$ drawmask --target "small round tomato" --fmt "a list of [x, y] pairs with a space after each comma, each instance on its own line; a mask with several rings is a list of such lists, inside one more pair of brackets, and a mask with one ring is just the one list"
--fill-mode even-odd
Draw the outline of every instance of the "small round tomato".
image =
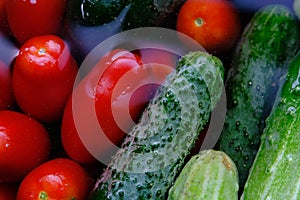
[[66, 11], [67, 1], [68, 0], [6, 0], [6, 6], [7, 18], [10, 29], [13, 34], [16, 38], [21, 44], [31, 38], [39, 35], [54, 34], [56, 35], [60, 33], [62, 26], [62, 22]]
[[0, 199], [3, 200], [15, 200], [17, 195], [18, 185], [14, 183], [0, 183]]
[[223, 54], [228, 52], [234, 45], [238, 39], [240, 35], [241, 29], [241, 24], [239, 16], [236, 8], [227, 0], [187, 0], [182, 6], [179, 11], [177, 20], [176, 30], [189, 36], [203, 46], [208, 52], [218, 54]]
[[44, 163], [33, 170], [23, 179], [20, 185], [17, 195], [17, 200], [34, 200], [38, 199], [43, 200], [49, 199], [62, 200], [87, 200], [91, 187], [91, 180], [85, 169], [75, 162], [71, 160], [64, 158], [57, 158]]
[[0, 182], [14, 182], [19, 181], [29, 172], [37, 166], [44, 162], [48, 159], [50, 151], [50, 139], [47, 131], [44, 126], [37, 121], [30, 117], [24, 114], [14, 111], [2, 110], [0, 113]]
[[48, 123], [57, 121], [61, 119], [66, 102], [72, 91], [74, 82], [77, 74], [78, 68], [77, 64], [72, 56], [66, 43], [59, 37], [52, 35], [45, 35], [32, 38], [23, 44], [15, 61], [12, 80], [14, 93], [17, 104], [24, 112], [37, 119], [43, 122]]
[[[78, 162], [87, 164], [95, 162], [96, 160], [86, 148], [79, 136], [78, 130], [75, 123], [79, 121], [82, 125], [87, 126], [84, 133], [89, 138], [89, 125], [85, 125], [90, 123], [92, 119], [86, 120], [86, 118], [91, 116], [87, 108], [90, 106], [90, 102], [94, 103], [92, 111], [96, 113], [96, 121], [101, 127], [106, 136], [114, 145], [119, 145], [126, 134], [118, 125], [115, 120], [112, 111], [112, 94], [115, 86], [119, 79], [127, 72], [132, 69], [140, 66], [140, 58], [136, 55], [128, 51], [120, 50], [116, 50], [109, 53], [101, 59], [94, 68], [78, 85], [73, 92], [80, 98], [80, 105], [74, 105], [73, 99], [70, 98], [65, 108], [65, 109], [62, 121], [61, 134], [62, 143], [65, 150], [69, 157]], [[140, 99], [132, 102], [137, 106], [130, 105], [130, 113], [133, 118], [138, 118], [138, 116], [141, 112], [140, 108], [142, 103], [146, 103], [145, 99], [146, 95], [141, 90], [140, 94], [134, 97]], [[75, 120], [73, 108], [80, 112], [80, 120]], [[98, 73], [99, 69], [105, 69], [102, 75]], [[102, 141], [98, 141], [98, 145], [105, 146]], [[123, 105], [121, 101], [118, 105]], [[119, 113], [119, 115], [123, 115], [125, 113]]]
[[8, 109], [12, 106], [14, 102], [14, 98], [13, 93], [11, 79], [11, 74], [10, 67], [5, 64], [0, 59], [0, 110], [7, 109]]

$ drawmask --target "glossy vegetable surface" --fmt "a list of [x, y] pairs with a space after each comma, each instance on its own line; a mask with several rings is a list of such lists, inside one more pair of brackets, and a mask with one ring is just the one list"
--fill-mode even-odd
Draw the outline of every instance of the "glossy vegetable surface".
[[236, 164], [239, 172], [240, 184], [240, 188], [242, 188], [247, 178], [249, 171], [259, 147], [261, 134], [265, 126], [264, 121], [269, 114], [278, 90], [281, 84], [280, 80], [281, 76], [285, 74], [289, 62], [296, 53], [299, 46], [299, 30], [297, 22], [291, 10], [281, 5], [273, 5], [264, 8], [257, 12], [245, 29], [241, 39], [234, 53], [231, 68], [228, 72], [228, 76], [226, 82], [227, 110], [224, 127], [220, 138], [218, 144], [219, 149], [229, 155]]
[[19, 106], [24, 112], [41, 121], [46, 123], [55, 122], [61, 119], [66, 102], [73, 89], [73, 85], [77, 74], [78, 68], [77, 64], [73, 58], [66, 43], [59, 37], [52, 35], [45, 35], [32, 38], [22, 45], [18, 55], [14, 64], [12, 81], [15, 98]]
[[300, 174], [298, 173], [300, 164], [300, 159], [299, 155], [300, 149], [300, 124], [299, 117], [300, 113], [299, 90], [300, 86], [299, 81], [300, 75], [300, 54], [299, 52], [290, 63], [286, 79], [270, 115], [266, 121], [266, 127], [263, 133], [260, 147], [249, 175], [242, 198], [250, 200], [255, 199], [270, 199], [274, 200], [289, 199], [300, 199], [300, 187], [299, 189]]
[[[99, 179], [93, 192], [90, 199], [144, 199], [148, 198], [159, 199], [165, 199], [168, 191], [184, 163], [184, 159], [188, 156], [190, 151], [204, 126], [208, 121], [211, 110], [220, 98], [222, 86], [222, 78], [224, 70], [222, 63], [219, 59], [203, 52], [191, 52], [181, 58], [177, 66], [175, 71], [168, 76], [166, 81], [160, 88], [155, 96], [145, 110], [139, 122], [127, 136], [122, 146], [113, 158], [111, 163]], [[206, 84], [211, 87], [207, 88]]]

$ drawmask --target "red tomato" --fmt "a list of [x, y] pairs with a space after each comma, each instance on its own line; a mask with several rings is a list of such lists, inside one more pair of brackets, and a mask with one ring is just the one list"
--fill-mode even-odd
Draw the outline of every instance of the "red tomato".
[[[97, 124], [99, 124], [110, 141], [116, 145], [120, 144], [126, 133], [122, 131], [116, 123], [112, 111], [112, 95], [114, 87], [118, 80], [127, 72], [132, 69], [140, 66], [140, 59], [135, 55], [127, 51], [120, 50], [116, 50], [103, 57], [90, 73], [80, 83], [74, 91], [80, 98], [80, 105], [74, 105], [72, 99], [69, 99], [65, 109], [62, 122], [61, 135], [63, 146], [69, 157], [81, 163], [91, 163], [96, 161], [96, 160], [85, 147], [80, 138], [75, 123], [72, 106], [81, 113], [81, 118], [80, 123], [85, 124], [86, 128], [84, 133], [89, 137], [89, 124], [91, 120], [86, 120], [91, 116], [87, 108], [90, 101], [94, 102], [94, 108], [91, 112], [96, 112]], [[136, 119], [141, 112], [140, 106], [131, 106], [130, 112]], [[140, 100], [133, 102], [139, 105], [146, 102], [144, 93], [140, 91], [140, 95], [136, 96]], [[98, 146], [101, 145], [105, 149], [105, 145], [98, 141]], [[103, 73], [99, 75], [99, 70], [105, 69]]]
[[13, 182], [21, 180], [27, 173], [40, 164], [47, 160], [50, 152], [50, 139], [47, 131], [39, 122], [28, 116], [18, 112], [14, 111], [6, 111], [2, 110], [4, 111], [0, 111], [0, 182]]
[[[61, 138], [64, 150], [70, 158], [80, 163], [87, 164], [95, 163], [97, 162], [96, 158], [94, 158], [86, 148], [82, 142], [78, 134], [75, 124], [73, 116], [72, 105], [72, 98], [70, 98], [66, 105], [63, 116], [61, 130]], [[84, 112], [86, 111], [81, 111]]]
[[59, 34], [61, 29], [62, 23], [65, 13], [67, 4], [67, 0], [6, 0], [6, 7], [7, 17], [8, 23], [12, 33], [21, 44], [34, 36], [50, 34]]
[[21, 47], [18, 55], [15, 61], [13, 73], [13, 89], [17, 103], [24, 112], [46, 123], [53, 122], [61, 119], [65, 104], [72, 91], [74, 82], [77, 74], [78, 68], [77, 64], [71, 55], [68, 47], [62, 39], [53, 35], [46, 35], [44, 36], [38, 36], [29, 40]]
[[228, 52], [232, 48], [236, 42], [240, 35], [241, 29], [241, 25], [239, 16], [235, 7], [227, 0], [187, 0], [182, 6], [179, 12], [177, 20], [177, 24], [176, 29], [181, 32], [189, 36], [203, 46], [208, 52], [213, 53], [220, 54]]
[[0, 0], [0, 32], [6, 33], [7, 34], [9, 33], [9, 29], [8, 27], [6, 15], [5, 0]]
[[11, 74], [10, 67], [5, 64], [0, 60], [0, 110], [7, 109], [8, 109], [13, 105], [14, 101], [13, 90], [12, 92]]
[[5, 183], [0, 183], [0, 199], [3, 200], [15, 200], [17, 195], [18, 186], [17, 184]]
[[91, 187], [91, 180], [89, 176], [85, 170], [81, 166], [75, 162], [68, 159], [62, 158], [56, 158], [45, 163], [39, 166], [29, 173], [22, 181], [17, 194], [17, 200], [34, 200], [38, 199], [65, 200], [87, 200]]
[[[118, 109], [118, 115], [122, 116], [126, 114], [126, 109], [124, 103], [121, 98], [127, 94], [122, 95], [123, 91], [118, 90], [115, 86], [126, 73], [135, 68], [141, 68], [140, 60], [132, 53], [125, 51], [115, 54], [118, 55], [113, 57], [109, 64], [106, 68], [98, 82], [95, 93], [95, 108], [98, 120], [100, 125], [102, 129], [106, 135], [115, 145], [119, 145], [122, 141], [126, 134], [126, 130], [129, 130], [131, 127], [128, 122], [129, 119], [123, 118], [119, 121], [124, 125], [122, 130], [119, 126], [116, 121], [116, 116], [113, 115], [113, 108]], [[137, 97], [138, 101], [134, 102], [138, 105], [129, 105], [131, 109], [128, 114], [131, 114], [136, 121], [138, 118], [142, 110], [136, 109], [141, 107], [141, 105], [145, 105], [148, 100], [146, 93], [142, 93]], [[129, 89], [134, 84], [130, 81], [134, 80], [134, 77], [131, 77], [131, 80], [125, 82], [122, 88]], [[139, 70], [137, 69], [134, 73], [135, 77], [139, 75]], [[116, 95], [112, 96], [114, 91]], [[129, 92], [129, 96], [133, 94]]]

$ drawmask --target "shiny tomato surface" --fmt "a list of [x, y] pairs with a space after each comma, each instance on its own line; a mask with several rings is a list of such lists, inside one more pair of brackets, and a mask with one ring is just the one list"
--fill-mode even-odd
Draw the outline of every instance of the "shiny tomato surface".
[[239, 37], [241, 32], [241, 24], [239, 15], [237, 10], [230, 1], [226, 0], [187, 0], [182, 6], [179, 11], [177, 19], [176, 30], [185, 34], [189, 36], [203, 46], [208, 52], [216, 54], [223, 54], [227, 53], [232, 49]]
[[0, 182], [15, 182], [19, 181], [28, 173], [33, 169], [48, 159], [50, 151], [50, 139], [47, 131], [43, 125], [37, 121], [30, 117], [24, 114], [14, 111], [2, 110], [0, 113]]
[[21, 47], [18, 55], [15, 61], [12, 80], [15, 98], [20, 108], [26, 113], [43, 122], [48, 123], [57, 121], [61, 119], [65, 104], [72, 91], [75, 78], [77, 74], [78, 68], [77, 64], [70, 53], [69, 49], [65, 42], [59, 37], [52, 35], [46, 35], [44, 36], [38, 36], [29, 40]]
[[67, 0], [5, 0], [6, 6], [7, 20], [11, 31], [19, 43], [22, 44], [29, 39], [35, 36], [50, 34], [54, 34], [56, 35], [60, 34], [67, 5]]
[[87, 200], [91, 186], [91, 180], [85, 169], [75, 162], [71, 160], [63, 158], [56, 158], [45, 163], [39, 166], [29, 173], [22, 181], [17, 194], [17, 200], [38, 200], [36, 199], [45, 200]]

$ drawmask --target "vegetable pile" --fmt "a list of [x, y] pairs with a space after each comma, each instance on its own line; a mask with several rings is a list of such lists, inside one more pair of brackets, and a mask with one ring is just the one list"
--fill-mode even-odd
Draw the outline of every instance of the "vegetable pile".
[[[300, 40], [299, 1], [269, 1], [265, 4], [254, 0], [252, 4], [237, 0], [79, 0], [0, 0], [0, 199], [11, 200], [39, 199], [78, 200], [156, 199], [161, 200], [201, 199], [252, 200], [256, 199], [289, 200], [300, 199], [300, 121]], [[166, 44], [168, 37], [158, 32], [162, 30], [175, 32], [174, 39], [180, 46]], [[156, 30], [143, 35], [141, 43], [138, 33], [144, 30]], [[156, 43], [151, 35], [159, 35]], [[132, 32], [136, 35], [127, 40]], [[151, 27], [158, 29], [145, 29]]]

